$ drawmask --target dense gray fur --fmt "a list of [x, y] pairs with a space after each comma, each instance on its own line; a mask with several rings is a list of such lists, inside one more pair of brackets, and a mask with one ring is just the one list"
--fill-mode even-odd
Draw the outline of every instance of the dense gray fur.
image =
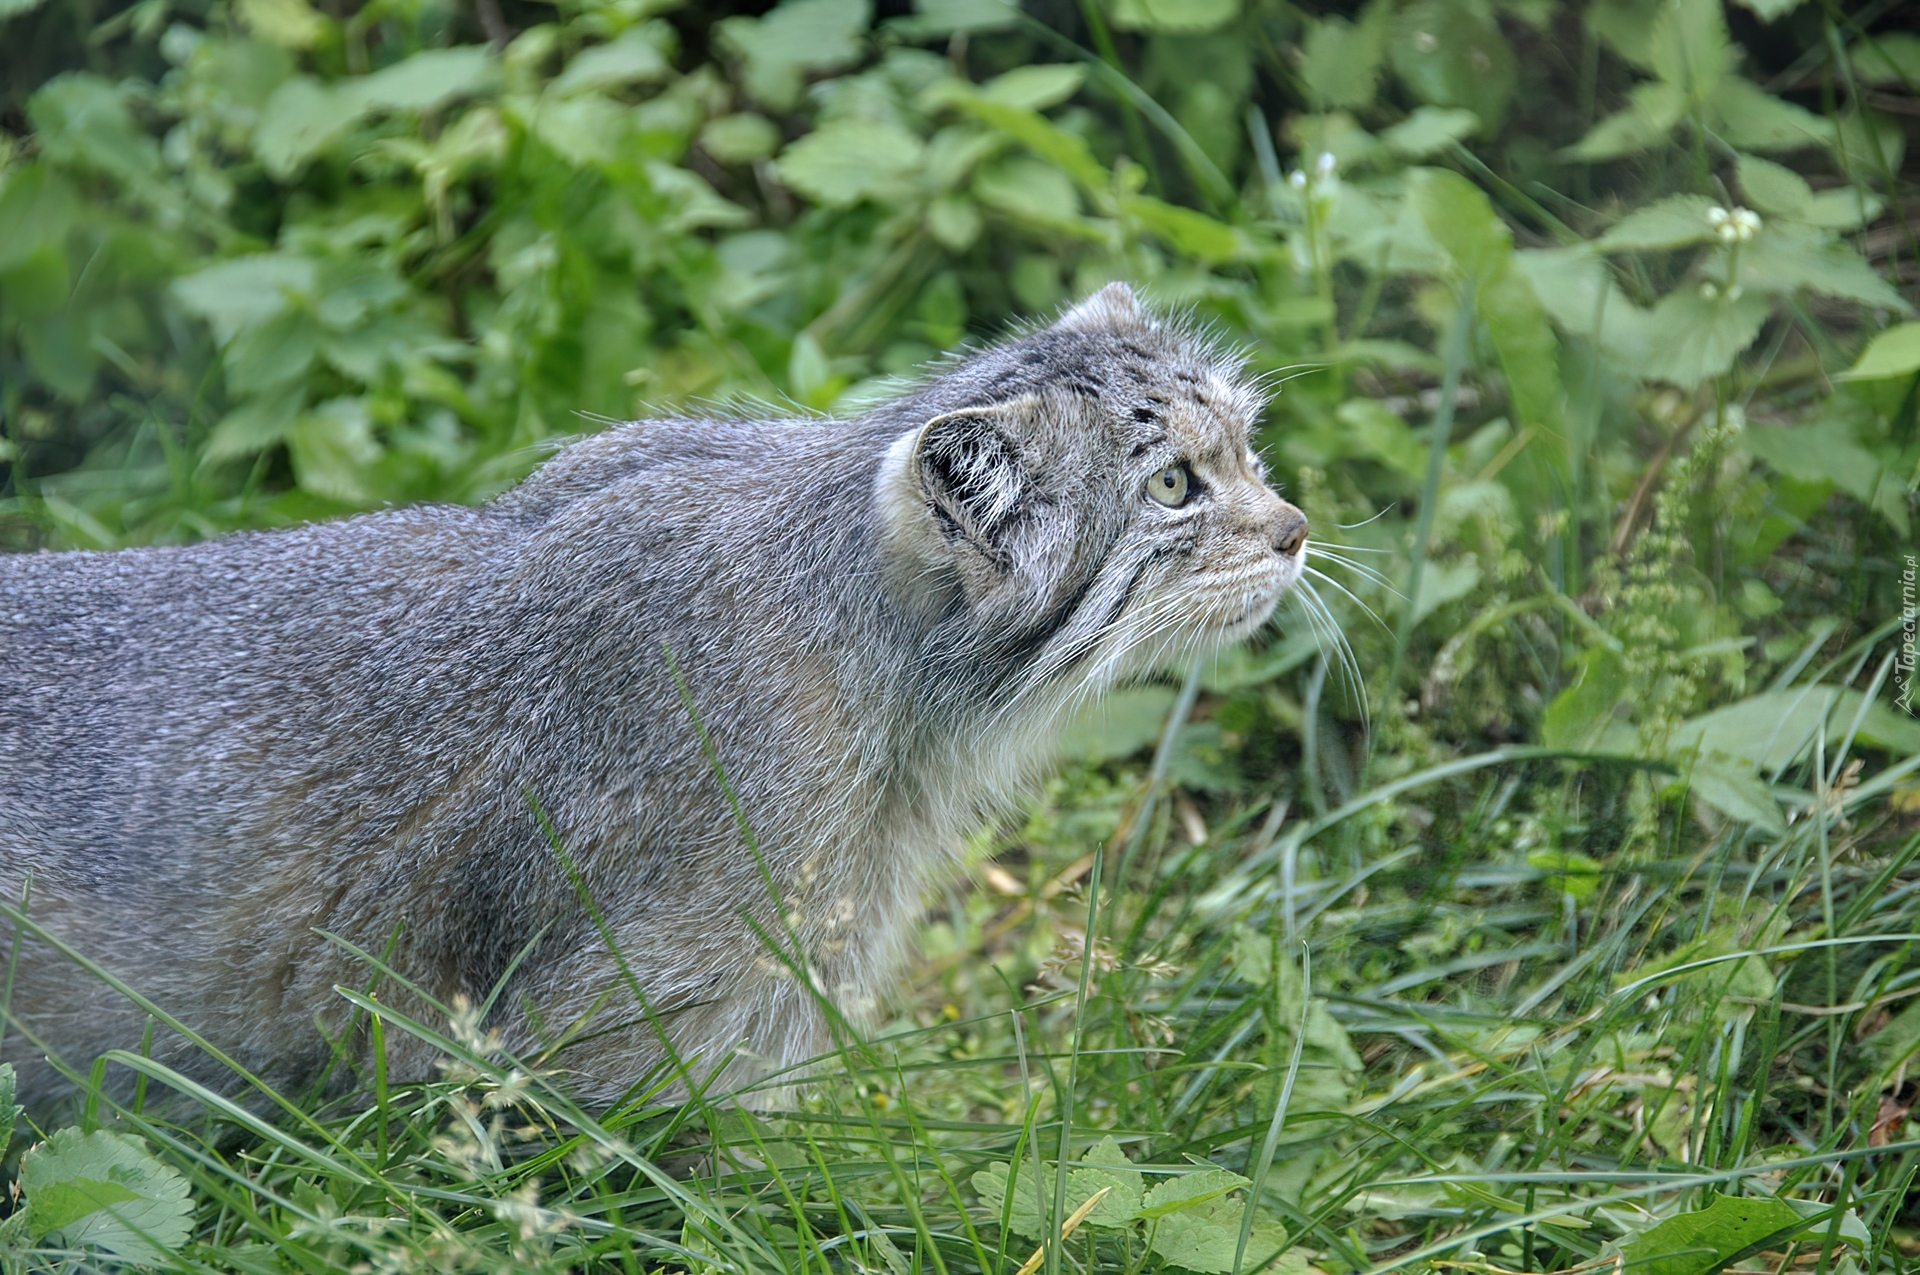
[[[313, 1077], [350, 1009], [333, 986], [365, 984], [369, 971], [315, 934], [322, 928], [378, 952], [398, 933], [393, 964], [439, 998], [483, 998], [524, 944], [539, 940], [497, 1005], [496, 1023], [519, 1049], [577, 1033], [551, 1060], [589, 1100], [617, 1096], [662, 1054], [527, 801], [536, 796], [678, 1048], [741, 1079], [809, 1057], [830, 1043], [816, 999], [752, 932], [746, 914], [775, 934], [782, 926], [667, 667], [670, 650], [781, 893], [816, 987], [855, 1016], [888, 986], [924, 897], [983, 814], [1020, 793], [1044, 763], [1050, 728], [1081, 698], [1178, 656], [1242, 638], [1263, 623], [1303, 560], [1305, 520], [1267, 487], [1247, 437], [1261, 404], [1238, 370], [1113, 286], [1044, 329], [981, 352], [859, 420], [654, 420], [625, 425], [567, 447], [516, 489], [482, 508], [417, 507], [183, 547], [0, 558], [0, 896], [17, 904], [30, 877], [29, 915], [277, 1085]], [[68, 1088], [41, 1055], [52, 1048], [81, 1071], [103, 1049], [138, 1046], [146, 1016], [40, 940], [26, 935], [1, 1052], [41, 1108]], [[1195, 475], [1191, 503], [1168, 509], [1144, 494], [1151, 476], [1183, 462]], [[218, 1088], [232, 1077], [163, 1030], [155, 1054]], [[390, 1033], [395, 1075], [429, 1073], [432, 1058]], [[0, 969], [14, 934], [0, 920]]]

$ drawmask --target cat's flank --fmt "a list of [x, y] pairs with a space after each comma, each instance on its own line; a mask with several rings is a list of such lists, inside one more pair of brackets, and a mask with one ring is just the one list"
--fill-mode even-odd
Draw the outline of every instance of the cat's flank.
[[[661, 1062], [664, 1050], [600, 925], [682, 1058], [740, 1081], [808, 1058], [830, 1045], [820, 995], [856, 1016], [889, 986], [931, 883], [953, 867], [962, 837], [1037, 779], [1062, 716], [1111, 685], [1252, 634], [1299, 575], [1306, 519], [1268, 487], [1248, 439], [1262, 401], [1229, 362], [1113, 285], [1047, 327], [984, 350], [858, 420], [645, 420], [572, 444], [511, 492], [483, 507], [417, 507], [183, 547], [0, 556], [0, 901], [25, 908], [30, 928], [0, 920], [0, 960], [22, 941], [0, 1051], [38, 1108], [68, 1089], [49, 1051], [82, 1073], [102, 1050], [140, 1047], [147, 1014], [37, 935], [40, 928], [89, 957], [273, 1084], [310, 1081], [353, 1016], [334, 985], [365, 986], [370, 970], [320, 930], [374, 952], [443, 1003], [480, 1002], [505, 978], [492, 1018], [517, 1050], [539, 1052], [588, 1100], [612, 1099]], [[151, 1052], [202, 1082], [230, 1088], [232, 1074], [163, 1028]], [[433, 1060], [411, 1037], [386, 1034], [394, 1076], [427, 1076]]]

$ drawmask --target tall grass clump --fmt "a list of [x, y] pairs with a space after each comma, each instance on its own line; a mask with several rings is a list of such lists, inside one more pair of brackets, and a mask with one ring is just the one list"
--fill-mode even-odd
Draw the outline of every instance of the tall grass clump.
[[[647, 1077], [609, 1111], [576, 1106], [560, 1058], [507, 1053], [480, 1005], [434, 1005], [371, 951], [346, 999], [371, 1040], [424, 1039], [444, 1060], [432, 1076], [393, 1075], [347, 1051], [311, 1093], [199, 1087], [138, 1051], [61, 1060], [85, 1095], [70, 1110], [19, 1116], [0, 1068], [0, 1270], [362, 1271], [1041, 1272], [1903, 1275], [1919, 1254], [1920, 724], [1913, 716], [1920, 322], [1916, 321], [1920, 39], [1887, 0], [1371, 0], [1364, 4], [795, 0], [718, 9], [649, 1], [0, 0], [0, 543], [17, 550], [171, 543], [412, 500], [483, 500], [599, 421], [751, 400], [846, 413], [891, 392], [921, 364], [1122, 277], [1244, 346], [1279, 388], [1258, 442], [1316, 531], [1307, 586], [1251, 647], [1112, 696], [1069, 728], [1062, 773], [1021, 817], [978, 830], [970, 880], [929, 902], [918, 961], [878, 1026], [844, 1029], [834, 1054], [742, 1094], [703, 1089], [707, 1059]], [[31, 898], [0, 900], [17, 943], [35, 931]], [[144, 1000], [155, 1034], [193, 1030]]]

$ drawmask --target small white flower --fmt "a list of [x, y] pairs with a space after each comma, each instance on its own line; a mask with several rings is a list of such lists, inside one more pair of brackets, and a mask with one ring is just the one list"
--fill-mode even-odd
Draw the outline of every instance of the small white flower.
[[1702, 298], [1710, 302], [1715, 300], [1719, 294], [1718, 286], [1710, 281], [1703, 281], [1700, 286], [1699, 291]]
[[1762, 221], [1758, 214], [1746, 208], [1740, 208], [1733, 211], [1730, 221], [1737, 229], [1740, 241], [1751, 240], [1762, 228]]
[[1706, 211], [1706, 219], [1709, 225], [1717, 229], [1726, 224], [1731, 216], [1728, 210], [1715, 204]]
[[1288, 182], [1294, 189], [1304, 189], [1307, 184], [1307, 176], [1304, 171], [1296, 169], [1289, 175]]
[[1332, 177], [1336, 169], [1337, 162], [1335, 157], [1331, 152], [1322, 151], [1315, 160], [1315, 177], [1325, 180]]

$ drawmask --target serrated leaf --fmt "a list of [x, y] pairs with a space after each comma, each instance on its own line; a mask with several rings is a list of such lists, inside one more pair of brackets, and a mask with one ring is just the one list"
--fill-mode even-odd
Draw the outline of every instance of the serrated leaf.
[[1807, 1227], [1799, 1213], [1780, 1199], [1751, 1199], [1722, 1196], [1705, 1209], [1681, 1214], [1657, 1225], [1621, 1248], [1629, 1267], [1642, 1275], [1712, 1275], [1739, 1257], [1795, 1235]]
[[1085, 67], [1076, 63], [1063, 64], [1046, 64], [1018, 67], [993, 78], [980, 88], [981, 95], [988, 100], [1035, 111], [1045, 110], [1064, 102], [1078, 92], [1086, 77]]
[[[1169, 1215], [1152, 1224], [1152, 1250], [1172, 1265], [1206, 1275], [1223, 1275], [1233, 1269], [1242, 1221], [1248, 1206], [1243, 1199], [1215, 1198], [1198, 1206]], [[1262, 1263], [1286, 1245], [1288, 1236], [1284, 1226], [1257, 1213], [1247, 1241], [1243, 1271], [1262, 1270]]]
[[136, 1139], [104, 1131], [83, 1134], [76, 1128], [57, 1130], [48, 1141], [23, 1154], [20, 1173], [29, 1233], [41, 1241], [56, 1236], [71, 1247], [97, 1246], [133, 1262], [156, 1265], [186, 1241], [191, 1231], [192, 1204], [187, 1181], [178, 1172], [148, 1154]]
[[492, 87], [498, 71], [485, 46], [463, 46], [454, 48], [425, 50], [362, 78], [343, 82], [347, 92], [366, 109], [401, 112], [429, 112], [460, 98]]
[[42, 163], [22, 164], [9, 172], [4, 187], [0, 187], [0, 271], [10, 271], [36, 253], [44, 245], [59, 245], [70, 228], [75, 202], [69, 183]]
[[1715, 230], [1707, 215], [1716, 202], [1703, 196], [1678, 194], [1632, 212], [1595, 241], [1595, 247], [1604, 252], [1668, 249], [1707, 241], [1714, 238]]
[[1581, 161], [1599, 161], [1617, 158], [1663, 145], [1686, 109], [1685, 93], [1679, 87], [1661, 82], [1638, 84], [1629, 92], [1629, 107], [1601, 121], [1580, 140], [1562, 152], [1568, 158]]
[[1241, 0], [1110, 0], [1113, 25], [1121, 29], [1178, 34], [1199, 34], [1217, 29], [1239, 13]]
[[289, 253], [270, 253], [234, 258], [216, 263], [175, 281], [170, 290], [185, 308], [207, 321], [218, 341], [225, 346], [243, 327], [264, 321], [287, 306], [289, 294], [308, 294], [314, 289], [318, 267], [311, 259]]
[[1882, 197], [1855, 187], [1845, 187], [1815, 193], [1796, 219], [1808, 225], [1836, 231], [1852, 231], [1876, 219], [1886, 206]]
[[303, 311], [288, 309], [241, 331], [222, 353], [229, 391], [244, 395], [254, 394], [303, 378], [318, 353], [319, 333], [314, 321]]
[[1180, 253], [1208, 263], [1230, 261], [1246, 255], [1246, 244], [1239, 231], [1200, 212], [1145, 196], [1131, 196], [1121, 201], [1122, 212], [1137, 221], [1169, 247]]
[[301, 50], [313, 47], [327, 31], [327, 19], [304, 0], [238, 0], [238, 13], [245, 25], [263, 41], [283, 48]]
[[1869, 84], [1910, 87], [1920, 84], [1920, 34], [1897, 32], [1863, 36], [1852, 54], [1853, 69], [1857, 77]]
[[1169, 1178], [1147, 1190], [1137, 1214], [1143, 1220], [1159, 1219], [1184, 1210], [1194, 1208], [1250, 1184], [1249, 1180], [1236, 1173], [1218, 1169], [1206, 1169]]
[[788, 110], [797, 102], [804, 74], [846, 66], [860, 57], [863, 36], [872, 18], [869, 0], [787, 0], [762, 17], [732, 17], [721, 20], [714, 28], [720, 42], [741, 59], [743, 84], [756, 99], [779, 110]]
[[253, 135], [253, 150], [271, 175], [282, 180], [292, 177], [306, 162], [344, 135], [360, 118], [363, 104], [359, 96], [301, 74], [281, 84], [268, 99]]
[[1686, 776], [1690, 791], [1709, 806], [1732, 818], [1751, 825], [1773, 836], [1785, 835], [1786, 827], [1779, 805], [1763, 782], [1746, 766], [1729, 762], [1714, 755], [1697, 760]]
[[1421, 105], [1406, 119], [1384, 131], [1380, 137], [1394, 152], [1409, 158], [1424, 158], [1469, 135], [1479, 126], [1479, 118], [1472, 111]]
[[1787, 294], [1799, 289], [1854, 300], [1904, 313], [1913, 311], [1903, 296], [1854, 250], [1814, 228], [1769, 223], [1741, 252], [1737, 279], [1746, 288]]
[[825, 125], [791, 145], [776, 164], [782, 180], [817, 203], [832, 207], [848, 207], [867, 199], [888, 202], [902, 198], [911, 190], [911, 179], [924, 160], [925, 148], [919, 138], [894, 124], [863, 119], [841, 119]]
[[1781, 165], [1750, 155], [1740, 155], [1737, 161], [1736, 170], [1741, 190], [1752, 207], [1771, 216], [1799, 219], [1813, 197], [1813, 191], [1799, 174]]
[[1753, 427], [1742, 436], [1745, 447], [1781, 474], [1799, 481], [1828, 481], [1862, 501], [1870, 501], [1880, 481], [1883, 466], [1878, 459], [1859, 444], [1847, 424], [1837, 421], [1819, 421], [1790, 427]]
[[1767, 94], [1750, 81], [1736, 75], [1727, 75], [1718, 83], [1708, 101], [1710, 113], [1719, 125], [1718, 131], [1729, 144], [1741, 150], [1784, 151], [1800, 149], [1814, 144], [1832, 145], [1833, 130], [1821, 116]]
[[629, 29], [609, 42], [587, 48], [573, 58], [546, 90], [557, 95], [566, 95], [585, 90], [657, 81], [671, 75], [672, 68], [661, 47], [671, 39], [671, 29], [657, 20]]
[[1459, 174], [1443, 169], [1416, 169], [1408, 176], [1407, 203], [1416, 210], [1429, 236], [1449, 255], [1458, 271], [1472, 279], [1489, 280], [1507, 268], [1512, 254], [1512, 234], [1481, 190]]
[[1687, 390], [1730, 369], [1739, 355], [1751, 345], [1772, 309], [1766, 297], [1750, 291], [1734, 299], [1720, 293], [1710, 298], [1694, 287], [1683, 285], [1657, 302], [1647, 320], [1648, 362], [1641, 372], [1649, 379], [1664, 380]]
[[1397, 77], [1418, 98], [1428, 105], [1463, 108], [1474, 112], [1487, 132], [1498, 130], [1518, 81], [1515, 56], [1487, 8], [1464, 0], [1421, 0], [1398, 13], [1388, 45], [1391, 64]]
[[[1677, 726], [1668, 744], [1675, 754], [1696, 747], [1704, 754], [1719, 753], [1769, 771], [1783, 769], [1811, 749], [1815, 735], [1824, 730], [1831, 751], [1851, 725], [1863, 698], [1858, 690], [1822, 685], [1764, 692], [1694, 718]], [[1862, 717], [1856, 741], [1903, 756], [1920, 754], [1920, 721], [1902, 715], [1882, 703], [1873, 702]]]
[[1920, 323], [1908, 322], [1887, 329], [1874, 337], [1852, 367], [1835, 378], [1841, 380], [1867, 380], [1910, 375], [1920, 370]]
[[1649, 37], [1648, 54], [1654, 72], [1662, 80], [1682, 90], [1690, 104], [1705, 102], [1732, 66], [1732, 51], [1720, 0], [1667, 0], [1657, 17]]
[[[1299, 73], [1314, 109], [1321, 112], [1331, 108], [1362, 108], [1371, 105], [1376, 92], [1379, 69], [1385, 54], [1385, 25], [1372, 15], [1387, 13], [1382, 6], [1373, 6], [1358, 24], [1336, 16], [1310, 21], [1303, 45]], [[1478, 117], [1472, 117], [1472, 126], [1478, 126]]]
[[1034, 111], [968, 94], [953, 100], [955, 106], [1019, 142], [1037, 155], [1058, 167], [1089, 193], [1104, 195], [1112, 185], [1109, 174], [1096, 158], [1085, 139], [1062, 129]]

